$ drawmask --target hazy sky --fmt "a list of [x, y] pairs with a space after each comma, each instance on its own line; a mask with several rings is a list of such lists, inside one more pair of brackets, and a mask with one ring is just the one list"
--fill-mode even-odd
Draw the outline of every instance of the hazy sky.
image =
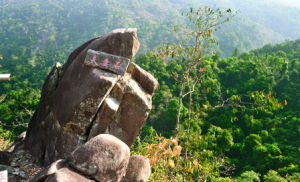
[[300, 8], [300, 0], [268, 0], [266, 1], [270, 1], [274, 3], [277, 3], [288, 6]]

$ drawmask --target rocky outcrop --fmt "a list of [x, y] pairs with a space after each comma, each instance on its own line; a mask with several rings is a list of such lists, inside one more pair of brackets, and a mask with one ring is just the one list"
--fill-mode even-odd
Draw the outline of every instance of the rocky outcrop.
[[157, 86], [157, 82], [155, 78], [137, 65], [130, 63], [124, 76], [116, 74], [107, 70], [91, 67], [84, 64], [85, 58], [89, 49], [127, 58], [132, 59], [138, 50], [139, 44], [137, 37], [136, 29], [117, 29], [108, 34], [93, 39], [87, 42], [75, 50], [69, 57], [66, 63], [63, 67], [56, 65], [47, 78], [43, 86], [41, 99], [37, 109], [29, 124], [25, 141], [25, 147], [40, 164], [47, 165], [61, 158], [66, 158], [74, 150], [95, 136], [105, 133], [111, 134], [117, 137], [124, 142], [130, 147], [134, 141], [140, 130], [147, 118], [152, 106], [152, 96]]
[[123, 142], [114, 136], [107, 134], [101, 134], [93, 138], [83, 145], [74, 150], [66, 160], [58, 160], [42, 170], [29, 181], [32, 182], [58, 182], [73, 181], [84, 182], [92, 181], [107, 182], [105, 181], [117, 182], [121, 181], [126, 182], [146, 182], [151, 174], [149, 160], [142, 156], [134, 156], [130, 157], [130, 151], [128, 146]]

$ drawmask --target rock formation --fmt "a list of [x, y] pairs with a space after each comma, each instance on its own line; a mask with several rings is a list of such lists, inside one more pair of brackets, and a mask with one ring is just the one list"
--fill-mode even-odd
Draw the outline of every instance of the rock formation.
[[89, 141], [72, 152], [66, 160], [59, 160], [46, 167], [30, 180], [30, 182], [68, 182], [72, 181], [77, 182], [88, 182], [92, 181], [107, 182], [109, 181], [114, 182], [136, 182], [146, 182], [151, 174], [149, 160], [142, 156], [130, 156], [130, 152], [128, 146], [120, 140], [112, 135], [106, 134], [101, 134], [89, 140]]
[[[130, 147], [134, 141], [140, 130], [147, 118], [152, 106], [152, 96], [158, 84], [154, 77], [134, 63], [130, 62], [127, 70], [124, 76], [122, 76], [106, 70], [88, 66], [83, 63], [89, 49], [127, 58], [131, 60], [135, 55], [139, 48], [136, 29], [117, 29], [108, 34], [92, 39], [81, 46], [71, 53], [67, 61], [62, 68], [58, 64], [54, 67], [44, 83], [40, 103], [29, 124], [25, 141], [25, 147], [40, 164], [47, 165], [59, 159], [66, 159], [72, 151], [85, 143], [90, 139], [100, 134], [107, 133], [115, 136], [125, 143]], [[66, 169], [61, 172], [72, 175]], [[56, 178], [60, 177], [58, 173]]]

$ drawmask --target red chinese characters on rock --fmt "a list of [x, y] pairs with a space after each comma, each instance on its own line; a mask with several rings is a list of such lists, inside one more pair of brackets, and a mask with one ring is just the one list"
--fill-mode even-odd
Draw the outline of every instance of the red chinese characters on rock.
[[[109, 67], [110, 60], [108, 59], [110, 58], [105, 58], [101, 64], [102, 67]], [[93, 64], [99, 66], [97, 62], [96, 63], [97, 56], [95, 55], [93, 55], [92, 59], [89, 61]], [[116, 61], [114, 65], [113, 64], [113, 68], [118, 69], [120, 69], [121, 68], [120, 61]]]
[[98, 66], [98, 64], [96, 62], [96, 55], [93, 55], [92, 60], [91, 58], [90, 62]]
[[105, 58], [101, 64], [101, 66], [106, 67], [107, 67], [109, 63], [109, 59], [107, 58]]
[[85, 65], [101, 69], [108, 70], [119, 75], [124, 75], [128, 67], [130, 60], [130, 59], [123, 57], [110, 54], [104, 52], [96, 51], [89, 49], [87, 53], [87, 55], [84, 62]]
[[117, 69], [120, 69], [120, 61], [117, 61], [115, 65], [113, 67]]

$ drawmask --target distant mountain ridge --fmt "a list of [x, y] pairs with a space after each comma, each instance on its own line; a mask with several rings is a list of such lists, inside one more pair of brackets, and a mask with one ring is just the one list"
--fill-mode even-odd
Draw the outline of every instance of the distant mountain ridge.
[[[89, 1], [85, 0], [80, 1], [74, 0], [27, 0], [23, 1], [13, 0], [5, 0], [0, 2], [0, 56], [5, 57], [1, 63], [2, 67], [0, 73], [12, 72], [12, 81], [8, 84], [1, 83], [1, 92], [15, 88], [22, 88], [27, 87], [40, 88], [46, 76], [55, 62], [64, 63], [72, 50], [91, 38], [107, 33], [116, 28], [125, 27], [138, 27], [138, 36], [141, 46], [139, 54], [155, 49], [161, 43], [171, 42], [174, 40], [173, 25], [184, 24], [184, 19], [179, 12], [187, 11], [191, 6], [197, 7], [208, 4], [212, 7], [229, 7], [235, 10], [240, 10], [231, 21], [222, 25], [216, 35], [220, 47], [218, 51], [222, 57], [231, 56], [237, 47], [241, 52], [258, 48], [270, 43], [278, 43], [288, 39], [295, 39], [300, 37], [300, 16], [299, 9], [275, 4], [269, 4], [256, 0], [252, 1], [224, 0], [192, 0], [187, 2], [183, 0], [96, 0]], [[274, 17], [282, 17], [272, 20], [274, 10]], [[279, 26], [282, 21], [285, 26]], [[16, 79], [21, 80], [16, 83]]]
[[[73, 47], [77, 46], [85, 40], [105, 33], [113, 29], [123, 27], [137, 27], [139, 31], [139, 37], [142, 43], [141, 52], [155, 48], [159, 43], [169, 41], [173, 39], [173, 26], [185, 20], [178, 14], [194, 5], [196, 7], [201, 5], [208, 4], [213, 7], [223, 7], [235, 9], [240, 11], [232, 21], [223, 27], [223, 30], [217, 33], [220, 42], [220, 49], [228, 56], [236, 47], [244, 51], [260, 47], [267, 43], [276, 43], [281, 42], [286, 39], [296, 39], [300, 37], [300, 17], [300, 10], [296, 8], [291, 8], [287, 6], [282, 6], [273, 3], [255, 0], [254, 1], [222, 0], [218, 1], [214, 0], [192, 0], [188, 2], [181, 0], [164, 0], [166, 1], [154, 0], [150, 1], [132, 0], [127, 1], [121, 0], [113, 0], [109, 1], [105, 0], [84, 1], [66, 0], [60, 1], [56, 0], [52, 1], [27, 0], [22, 2], [15, 0], [6, 0], [0, 5], [8, 5], [0, 11], [2, 29], [8, 29], [0, 31], [0, 44], [6, 44], [5, 38], [10, 37], [6, 35], [14, 35], [6, 40], [14, 41], [21, 36], [28, 36], [29, 32], [36, 32], [30, 36], [31, 45], [36, 45], [39, 49], [43, 43], [51, 41], [57, 44], [66, 44]], [[221, 41], [229, 39], [227, 42]]]

